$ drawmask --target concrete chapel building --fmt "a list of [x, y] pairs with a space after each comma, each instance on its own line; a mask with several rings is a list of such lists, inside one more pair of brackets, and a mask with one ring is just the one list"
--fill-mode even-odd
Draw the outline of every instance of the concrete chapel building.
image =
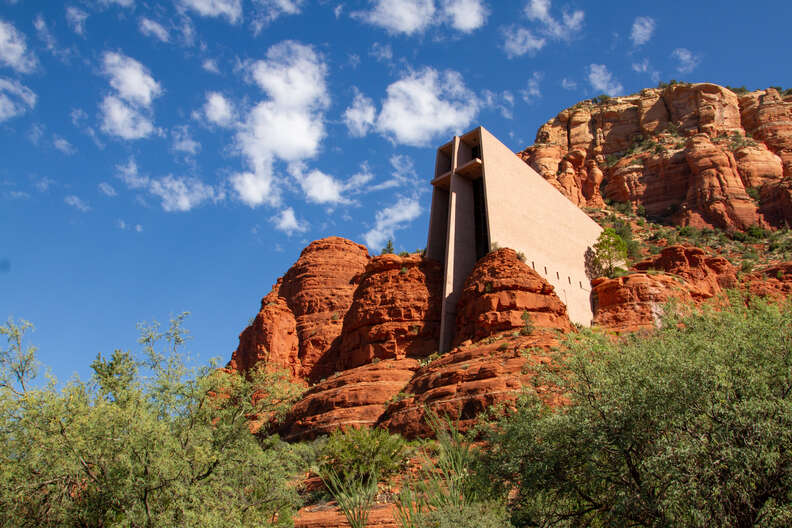
[[566, 304], [570, 320], [588, 327], [593, 317], [590, 296], [590, 281], [586, 274], [585, 255], [593, 246], [601, 231], [601, 227], [483, 127], [478, 127], [440, 147], [437, 152], [426, 256], [444, 262], [444, 278], [440, 346], [440, 352], [448, 351], [453, 340], [457, 303], [466, 279], [476, 264], [494, 245], [511, 248], [526, 255], [526, 263], [553, 285], [560, 300]]

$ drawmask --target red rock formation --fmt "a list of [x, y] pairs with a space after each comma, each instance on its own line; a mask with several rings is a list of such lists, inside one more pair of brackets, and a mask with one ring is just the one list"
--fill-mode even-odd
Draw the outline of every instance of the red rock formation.
[[554, 293], [554, 288], [532, 269], [520, 261], [514, 249], [502, 248], [488, 254], [479, 261], [467, 279], [458, 304], [454, 345], [467, 340], [476, 341], [499, 332], [521, 329], [525, 325], [524, 314], [528, 311], [532, 323], [540, 328], [568, 331], [571, 327], [565, 306]]
[[[573, 202], [581, 206], [601, 206], [603, 197], [643, 207], [648, 216], [665, 218], [677, 224], [740, 229], [767, 222], [777, 226], [792, 220], [792, 185], [787, 183], [792, 175], [792, 95], [782, 99], [774, 89], [754, 92], [740, 97], [720, 86], [703, 83], [691, 85], [678, 84], [662, 89], [647, 89], [630, 96], [614, 98], [598, 104], [586, 101], [564, 111], [539, 129], [535, 144], [518, 154]], [[760, 190], [759, 207], [745, 192], [749, 186]], [[604, 189], [598, 188], [603, 179], [608, 182]], [[745, 138], [748, 133], [761, 143]]]
[[282, 437], [289, 441], [311, 439], [339, 428], [369, 426], [375, 424], [386, 409], [386, 404], [402, 390], [412, 377], [420, 364], [414, 359], [380, 361], [344, 371], [340, 371], [310, 388], [292, 408], [279, 430]]
[[598, 326], [620, 332], [656, 327], [662, 315], [664, 305], [673, 298], [684, 304], [707, 300], [727, 289], [737, 286], [736, 269], [723, 257], [710, 257], [702, 249], [677, 245], [665, 248], [657, 255], [636, 264], [633, 268], [639, 272], [613, 279], [599, 278], [592, 281], [592, 296], [595, 314], [593, 323]]
[[244, 370], [265, 359], [269, 366], [287, 369], [297, 377], [313, 381], [334, 373], [335, 366], [328, 356], [331, 346], [341, 333], [343, 318], [352, 303], [353, 294], [369, 260], [366, 247], [338, 237], [330, 237], [313, 242], [304, 249], [299, 259], [277, 283], [263, 300], [261, 310], [252, 324], [240, 336], [240, 345], [232, 356], [229, 367]]
[[[523, 370], [531, 360], [522, 353], [531, 349], [534, 356], [542, 356], [540, 352], [558, 344], [554, 330], [569, 331], [571, 327], [566, 308], [543, 278], [519, 260], [512, 249], [500, 249], [482, 258], [466, 281], [458, 306], [456, 342], [464, 341], [455, 349], [421, 368], [389, 407], [378, 423], [409, 437], [430, 435], [431, 431], [425, 416], [427, 409], [457, 421], [462, 429], [469, 427], [480, 413], [492, 405], [514, 402], [528, 376]], [[533, 331], [528, 335], [521, 335], [527, 321], [522, 317], [527, 311]]]
[[[314, 506], [302, 508], [297, 514], [294, 520], [294, 528], [347, 528], [350, 526], [342, 512], [337, 507], [327, 506], [318, 507]], [[376, 528], [399, 528], [400, 524], [395, 521], [395, 508], [393, 504], [377, 504], [369, 511], [369, 515], [366, 526]]]

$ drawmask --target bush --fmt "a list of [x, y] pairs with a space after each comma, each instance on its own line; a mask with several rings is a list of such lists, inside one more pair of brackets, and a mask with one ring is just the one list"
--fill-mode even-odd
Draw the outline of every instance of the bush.
[[605, 228], [598, 238], [594, 246], [595, 260], [602, 273], [612, 277], [618, 264], [626, 259], [628, 255], [628, 250], [627, 245], [621, 237], [616, 232], [613, 228]]
[[361, 427], [348, 429], [344, 431], [334, 431], [328, 438], [326, 444], [321, 448], [319, 474], [325, 474], [329, 468], [337, 474], [350, 479], [358, 475], [366, 482], [373, 477], [385, 480], [402, 468], [406, 460], [406, 442], [401, 436], [391, 434], [380, 428]]
[[411, 526], [415, 528], [511, 528], [508, 513], [502, 505], [497, 503], [475, 503], [470, 505], [463, 505], [459, 507], [447, 505], [425, 513], [417, 514]]
[[480, 479], [492, 483], [491, 495], [511, 498], [512, 520], [516, 526], [673, 526], [677, 527], [788, 526], [792, 518], [792, 346], [792, 304], [780, 306], [755, 298], [745, 299], [734, 296], [721, 312], [708, 307], [682, 318], [668, 315], [656, 335], [628, 337], [618, 341], [590, 330], [569, 338], [568, 351], [538, 373], [536, 386], [554, 387], [568, 399], [562, 412], [547, 406], [533, 393], [526, 394], [515, 412], [493, 427], [486, 439], [491, 448], [482, 458]]

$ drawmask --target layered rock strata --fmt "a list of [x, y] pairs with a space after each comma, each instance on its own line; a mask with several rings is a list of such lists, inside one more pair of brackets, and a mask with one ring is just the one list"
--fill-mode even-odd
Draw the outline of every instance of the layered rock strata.
[[792, 176], [792, 95], [782, 96], [773, 88], [740, 96], [718, 85], [703, 83], [694, 85], [677, 84], [661, 89], [646, 89], [637, 94], [597, 102], [585, 101], [563, 111], [539, 129], [535, 144], [518, 154], [568, 198], [579, 206], [600, 207], [604, 199], [629, 203], [649, 216], [681, 225], [743, 229], [753, 225], [782, 225], [792, 219], [792, 191], [787, 182]]

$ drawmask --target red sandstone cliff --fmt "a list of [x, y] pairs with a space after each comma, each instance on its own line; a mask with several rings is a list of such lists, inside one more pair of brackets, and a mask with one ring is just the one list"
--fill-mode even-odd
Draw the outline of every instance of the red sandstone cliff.
[[535, 144], [518, 154], [578, 206], [600, 207], [604, 198], [643, 208], [647, 216], [665, 219], [677, 225], [744, 229], [755, 224], [781, 226], [792, 219], [792, 114], [792, 94], [783, 97], [773, 88], [740, 96], [718, 85], [703, 83], [694, 85], [676, 84], [663, 89], [646, 89], [637, 94], [599, 102], [585, 101], [563, 111], [539, 129]]

